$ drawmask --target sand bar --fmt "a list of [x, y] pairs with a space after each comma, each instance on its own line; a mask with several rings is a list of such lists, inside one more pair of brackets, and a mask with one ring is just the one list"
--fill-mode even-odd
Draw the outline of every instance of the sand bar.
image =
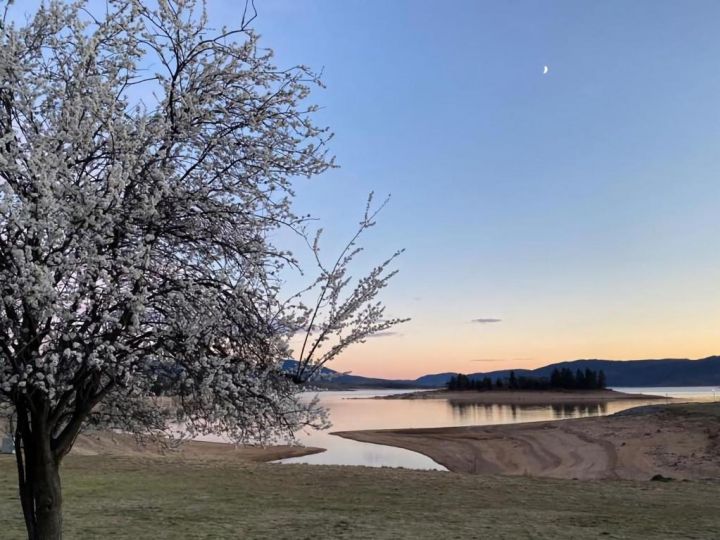
[[654, 405], [632, 409], [611, 416], [494, 426], [478, 426], [422, 429], [378, 430], [335, 432], [339, 436], [359, 441], [396, 446], [422, 453], [455, 472], [482, 474], [522, 475], [571, 479], [623, 479], [646, 480], [658, 474], [675, 479], [720, 479], [720, 403]]

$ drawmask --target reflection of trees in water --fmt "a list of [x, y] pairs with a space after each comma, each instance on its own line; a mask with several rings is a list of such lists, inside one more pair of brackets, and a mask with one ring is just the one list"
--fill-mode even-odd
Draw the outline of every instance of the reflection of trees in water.
[[490, 404], [486, 404], [470, 403], [462, 401], [448, 400], [448, 403], [454, 416], [466, 419], [471, 416], [475, 417], [479, 416], [490, 419], [494, 417], [495, 409], [496, 405]]
[[581, 404], [575, 403], [568, 403], [552, 404], [553, 417], [557, 418], [579, 417], [590, 416], [597, 416], [606, 413], [607, 408], [606, 403], [600, 402], [595, 403], [585, 403]]
[[604, 415], [607, 411], [607, 404], [602, 402], [586, 403], [563, 403], [548, 405], [496, 404], [475, 403], [451, 399], [447, 401], [453, 415], [466, 423], [469, 419], [490, 420], [500, 420], [507, 418], [512, 421], [521, 420], [525, 417], [537, 417], [539, 413], [546, 413], [548, 417], [557, 419]]
[[509, 404], [497, 404], [475, 403], [464, 401], [447, 400], [447, 402], [451, 408], [452, 415], [457, 418], [463, 423], [471, 423], [470, 421], [478, 423], [495, 423], [512, 422], [523, 419], [524, 413], [531, 410], [537, 411], [538, 407]]

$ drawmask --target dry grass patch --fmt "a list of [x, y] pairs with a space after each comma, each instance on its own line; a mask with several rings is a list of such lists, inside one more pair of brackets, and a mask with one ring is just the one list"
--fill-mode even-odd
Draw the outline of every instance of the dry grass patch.
[[[315, 539], [482, 538], [584, 539], [589, 538], [720, 538], [720, 482], [591, 482], [467, 475], [427, 471], [298, 465], [286, 465], [139, 457], [70, 456], [64, 467], [66, 538], [189, 538]], [[13, 459], [0, 458], [0, 536], [4, 539], [23, 538], [24, 533], [16, 491]]]

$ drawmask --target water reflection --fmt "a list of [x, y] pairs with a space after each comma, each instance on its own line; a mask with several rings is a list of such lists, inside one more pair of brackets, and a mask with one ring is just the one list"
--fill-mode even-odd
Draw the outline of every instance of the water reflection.
[[603, 402], [599, 402], [597, 403], [575, 404], [571, 403], [555, 404], [551, 405], [551, 406], [555, 419], [575, 418], [579, 417], [596, 416], [607, 414], [607, 404]]
[[340, 465], [358, 465], [374, 467], [399, 467], [428, 470], [448, 470], [425, 455], [400, 448], [354, 441], [332, 435], [332, 431], [340, 431], [397, 427], [420, 427], [424, 419], [423, 411], [427, 409], [420, 404], [420, 400], [400, 400], [360, 399], [402, 393], [395, 390], [324, 392], [318, 395], [322, 404], [328, 409], [332, 428], [326, 431], [307, 429], [295, 434], [302, 444], [326, 449], [326, 451], [318, 454], [280, 460], [280, 463], [298, 463]]
[[452, 425], [475, 425], [522, 422], [575, 418], [604, 415], [608, 413], [607, 403], [602, 402], [592, 403], [561, 403], [549, 405], [497, 404], [475, 403], [465, 401], [447, 400], [447, 405], [450, 409], [453, 420]]

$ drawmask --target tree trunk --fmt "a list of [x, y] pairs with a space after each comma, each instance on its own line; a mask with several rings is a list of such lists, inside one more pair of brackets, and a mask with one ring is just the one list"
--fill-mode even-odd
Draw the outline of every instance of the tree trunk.
[[35, 425], [32, 431], [25, 425], [18, 425], [16, 436], [16, 454], [18, 469], [20, 496], [29, 540], [62, 540], [62, 501], [59, 462], [55, 457], [51, 449], [49, 433]]
[[61, 485], [59, 473], [59, 465], [51, 454], [39, 456], [35, 463], [34, 480], [32, 489], [35, 506], [35, 537], [31, 540], [60, 540], [62, 536], [62, 504]]

